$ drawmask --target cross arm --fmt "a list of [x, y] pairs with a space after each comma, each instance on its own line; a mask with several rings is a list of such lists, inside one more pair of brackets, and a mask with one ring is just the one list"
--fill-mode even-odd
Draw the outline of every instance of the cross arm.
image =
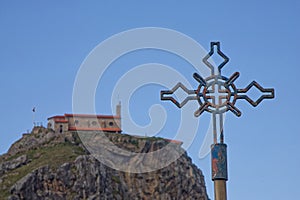
[[[242, 89], [237, 89], [237, 94], [238, 92], [237, 99], [244, 99], [250, 103], [251, 105], [255, 107], [261, 102], [265, 99], [273, 99], [275, 96], [275, 92], [273, 88], [264, 88], [258, 83], [256, 81], [252, 81], [246, 88]], [[252, 99], [247, 95], [245, 94], [253, 87], [255, 87], [263, 94], [255, 101]]]
[[[170, 90], [164, 90], [160, 92], [161, 101], [162, 100], [168, 100], [173, 102], [178, 108], [182, 108], [188, 101], [193, 100], [197, 100], [196, 91], [194, 90], [190, 90], [185, 87], [181, 82], [179, 82]], [[188, 96], [181, 102], [182, 103], [178, 102], [172, 95], [180, 88], [185, 92], [186, 92]], [[189, 96], [192, 95], [194, 96]]]

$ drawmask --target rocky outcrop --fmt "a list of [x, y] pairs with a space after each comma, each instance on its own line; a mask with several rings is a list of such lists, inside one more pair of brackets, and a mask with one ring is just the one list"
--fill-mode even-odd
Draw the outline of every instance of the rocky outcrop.
[[[201, 171], [193, 164], [191, 160], [184, 151], [180, 157], [166, 167], [162, 168], [158, 170], [145, 173], [132, 173], [116, 170], [105, 165], [97, 160], [94, 156], [87, 154], [78, 156], [75, 160], [63, 163], [56, 167], [49, 165], [56, 160], [49, 160], [49, 164], [43, 165], [26, 174], [14, 183], [8, 189], [9, 195], [6, 197], [11, 200], [28, 199], [88, 199], [92, 200], [101, 199], [128, 199], [132, 200], [137, 199], [164, 199], [162, 200], [175, 199], [208, 200], [204, 179]], [[169, 142], [166, 140], [149, 138], [148, 140], [120, 134], [109, 135], [110, 140], [115, 142], [120, 148], [129, 149], [134, 152], [143, 151], [155, 151], [165, 146]], [[28, 165], [34, 163], [34, 156], [32, 163], [25, 154], [10, 160], [8, 155], [7, 161], [0, 163], [2, 175], [0, 173], [0, 178], [7, 176], [12, 177], [11, 174], [15, 173], [17, 174]], [[34, 142], [29, 149], [36, 148], [45, 148], [50, 142], [54, 149], [56, 144], [68, 142], [73, 145], [81, 145], [76, 142], [77, 140], [73, 133], [65, 133], [69, 136], [53, 136], [52, 139], [39, 145]], [[20, 140], [10, 150], [10, 154], [18, 154], [26, 152], [19, 144], [23, 144], [29, 141], [27, 137], [24, 141]], [[53, 134], [53, 132], [47, 132], [42, 138], [47, 137], [47, 134]], [[62, 139], [67, 137], [70, 141]]]
[[66, 142], [70, 142], [74, 144], [79, 142], [77, 136], [72, 132], [67, 132], [63, 134], [54, 132], [52, 129], [48, 129], [44, 127], [40, 126], [36, 126], [38, 127], [34, 127], [30, 134], [23, 134], [23, 137], [12, 145], [5, 156], [13, 156], [20, 153], [25, 152], [32, 149], [41, 148], [39, 147], [53, 146], [60, 143]]
[[169, 166], [160, 170], [154, 172], [139, 174], [132, 174], [114, 170], [105, 166], [90, 155], [79, 156], [73, 163], [65, 163], [57, 169], [53, 170], [46, 166], [40, 168], [27, 175], [17, 182], [11, 189], [11, 194], [10, 199], [22, 199], [26, 197], [26, 199], [44, 199], [48, 198], [53, 199], [167, 199], [192, 199], [207, 200], [206, 192], [203, 175], [191, 162], [189, 158], [185, 155]]
[[7, 172], [11, 170], [13, 170], [17, 168], [22, 166], [23, 165], [27, 164], [28, 161], [29, 163], [29, 161], [26, 155], [22, 155], [16, 158], [17, 159], [12, 159], [12, 160], [1, 163], [0, 164], [0, 176]]

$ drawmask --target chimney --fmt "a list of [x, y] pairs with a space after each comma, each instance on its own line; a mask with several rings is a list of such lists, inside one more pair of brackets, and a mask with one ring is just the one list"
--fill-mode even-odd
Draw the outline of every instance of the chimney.
[[119, 101], [118, 105], [116, 107], [116, 115], [121, 117], [121, 102]]

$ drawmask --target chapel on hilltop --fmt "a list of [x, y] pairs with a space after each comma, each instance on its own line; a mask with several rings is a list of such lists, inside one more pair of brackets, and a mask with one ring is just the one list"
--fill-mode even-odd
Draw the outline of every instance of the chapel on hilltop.
[[48, 118], [48, 121], [47, 128], [53, 129], [56, 132], [62, 133], [66, 131], [96, 131], [115, 132], [120, 133], [121, 131], [121, 104], [119, 103], [116, 107], [116, 115], [104, 115], [82, 114], [69, 114], [59, 115], [53, 116]]

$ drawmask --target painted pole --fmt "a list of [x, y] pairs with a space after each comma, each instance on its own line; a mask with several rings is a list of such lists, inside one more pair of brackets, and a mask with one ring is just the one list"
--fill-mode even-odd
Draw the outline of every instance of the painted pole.
[[218, 144], [213, 144], [211, 147], [211, 163], [212, 175], [212, 179], [214, 182], [214, 192], [215, 200], [225, 200], [227, 199], [227, 195], [226, 182], [228, 180], [227, 163], [227, 145], [222, 143], [216, 143]]

